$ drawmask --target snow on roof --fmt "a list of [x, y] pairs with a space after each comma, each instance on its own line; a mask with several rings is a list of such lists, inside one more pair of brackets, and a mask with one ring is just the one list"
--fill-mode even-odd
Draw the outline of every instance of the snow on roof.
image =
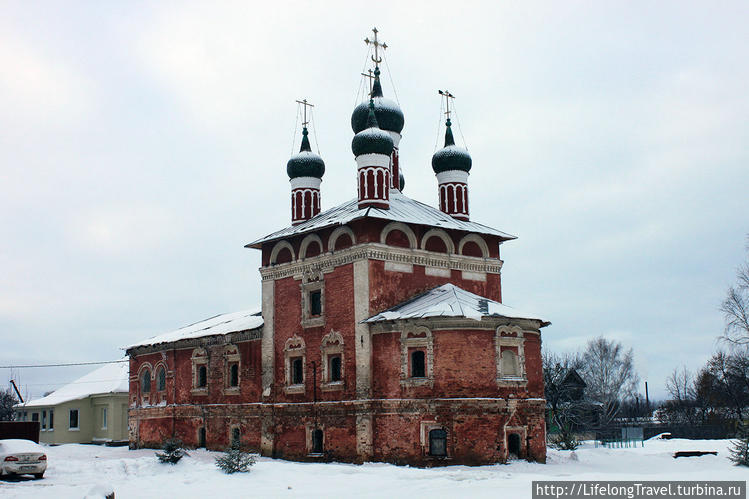
[[390, 189], [390, 209], [383, 209], [374, 207], [358, 208], [358, 199], [354, 199], [323, 212], [303, 223], [285, 228], [246, 245], [245, 247], [260, 248], [262, 243], [317, 230], [327, 227], [346, 224], [354, 220], [367, 217], [443, 228], [496, 236], [504, 240], [516, 239], [517, 237], [475, 222], [463, 221], [454, 218], [433, 207], [407, 197], [395, 189]]
[[364, 322], [371, 323], [392, 320], [415, 319], [431, 317], [464, 317], [480, 321], [483, 317], [502, 317], [537, 320], [542, 322], [542, 327], [550, 324], [534, 314], [527, 314], [500, 303], [464, 290], [452, 284], [448, 283], [416, 296], [413, 298], [369, 318]]
[[129, 393], [129, 364], [126, 358], [121, 362], [107, 364], [58, 389], [47, 396], [21, 404], [16, 405], [17, 408], [52, 406], [71, 401], [82, 399], [92, 395], [116, 393]]
[[147, 346], [215, 335], [224, 335], [229, 333], [256, 329], [263, 326], [264, 322], [261, 313], [258, 309], [249, 310], [218, 315], [202, 321], [194, 323], [171, 332], [162, 334], [125, 347], [126, 350], [142, 346]]

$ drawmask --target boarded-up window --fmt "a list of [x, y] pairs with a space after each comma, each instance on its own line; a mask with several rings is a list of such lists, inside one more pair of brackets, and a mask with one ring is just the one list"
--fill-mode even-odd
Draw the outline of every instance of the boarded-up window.
[[429, 451], [430, 455], [435, 456], [447, 456], [447, 434], [445, 430], [441, 429], [434, 429], [429, 432]]

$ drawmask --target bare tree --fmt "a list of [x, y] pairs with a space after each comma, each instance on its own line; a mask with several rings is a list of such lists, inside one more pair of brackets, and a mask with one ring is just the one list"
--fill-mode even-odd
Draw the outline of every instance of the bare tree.
[[625, 350], [621, 343], [614, 340], [608, 340], [601, 336], [589, 341], [583, 354], [583, 371], [589, 397], [601, 404], [600, 425], [607, 426], [618, 414], [621, 402], [634, 396], [639, 378], [635, 370], [633, 349]]
[[726, 297], [722, 303], [720, 308], [724, 315], [726, 323], [723, 335], [719, 338], [729, 343], [735, 345], [749, 345], [749, 235], [747, 246], [748, 254], [747, 261], [740, 265], [737, 271], [737, 283], [733, 286], [729, 287]]
[[545, 397], [547, 405], [547, 427], [550, 429], [555, 427], [558, 431], [557, 435], [553, 437], [552, 445], [563, 450], [574, 450], [579, 444], [575, 435], [575, 430], [586, 425], [590, 412], [584, 399], [583, 391], [579, 384], [570, 382], [570, 376], [571, 372], [582, 369], [582, 359], [579, 353], [556, 354], [544, 351], [542, 358]]
[[662, 422], [692, 425], [699, 424], [704, 417], [705, 411], [700, 409], [697, 393], [697, 383], [694, 375], [687, 370], [685, 366], [680, 369], [676, 367], [666, 381], [666, 389], [670, 396], [670, 400], [663, 402], [658, 411], [658, 417]]

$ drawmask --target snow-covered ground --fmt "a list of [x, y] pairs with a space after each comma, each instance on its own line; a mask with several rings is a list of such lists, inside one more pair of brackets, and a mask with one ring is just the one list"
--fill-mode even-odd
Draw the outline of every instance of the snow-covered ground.
[[[48, 447], [49, 466], [43, 480], [0, 480], [0, 498], [83, 498], [98, 485], [113, 488], [118, 499], [129, 498], [284, 497], [419, 497], [510, 497], [531, 497], [531, 480], [747, 480], [749, 469], [733, 466], [727, 458], [728, 440], [647, 440], [644, 447], [616, 449], [596, 448], [589, 441], [575, 452], [549, 450], [548, 463], [544, 465], [519, 461], [504, 465], [474, 467], [456, 466], [422, 469], [373, 463], [364, 465], [299, 463], [260, 458], [249, 474], [224, 475], [214, 465], [215, 452], [196, 450], [175, 466], [158, 463], [152, 450], [129, 450], [125, 447], [115, 448], [74, 444]], [[672, 455], [675, 450], [718, 450], [718, 456], [673, 459]]]

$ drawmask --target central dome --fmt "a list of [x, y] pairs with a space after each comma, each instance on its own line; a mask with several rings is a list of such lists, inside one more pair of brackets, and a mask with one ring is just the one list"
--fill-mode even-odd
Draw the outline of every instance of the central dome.
[[[397, 103], [387, 98], [383, 97], [381, 84], [379, 77], [380, 71], [377, 67], [374, 72], [375, 76], [375, 80], [373, 85], [371, 98], [374, 103], [374, 110], [376, 119], [380, 129], [393, 132], [400, 134], [404, 126], [404, 115]], [[367, 128], [367, 122], [369, 110], [369, 103], [363, 102], [354, 109], [351, 118], [351, 125], [354, 133], [358, 133]]]
[[365, 127], [354, 136], [352, 142], [352, 150], [355, 156], [367, 154], [381, 154], [389, 156], [393, 152], [394, 143], [392, 138], [388, 132], [381, 129], [374, 113], [374, 102], [370, 98], [367, 114], [367, 120], [365, 123]]

